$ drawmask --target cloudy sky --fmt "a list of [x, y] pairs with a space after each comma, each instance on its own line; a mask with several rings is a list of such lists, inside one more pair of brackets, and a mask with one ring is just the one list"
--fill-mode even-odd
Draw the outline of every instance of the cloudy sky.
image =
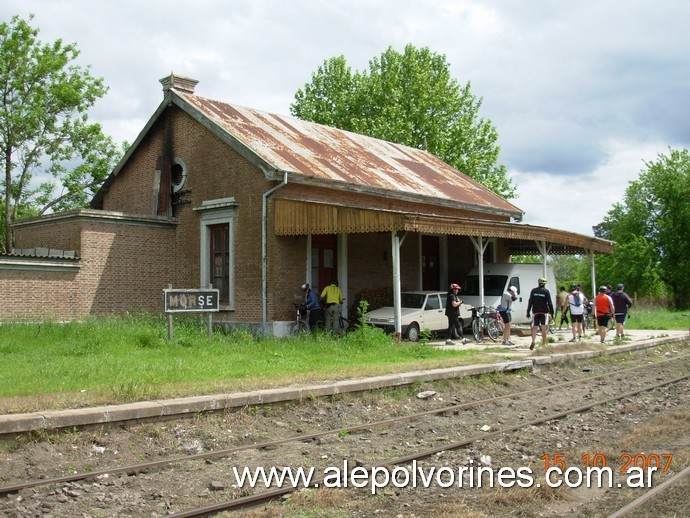
[[163, 98], [159, 79], [173, 72], [198, 79], [197, 94], [286, 116], [296, 91], [311, 79], [312, 72], [328, 58], [343, 55], [353, 70], [361, 70], [390, 46], [401, 53], [407, 43], [445, 55], [459, 84], [470, 82], [473, 94], [484, 99], [480, 115], [491, 120], [499, 132], [500, 158], [518, 188], [519, 197], [512, 201], [526, 213], [524, 222], [589, 234], [649, 161], [673, 148], [690, 148], [690, 3], [680, 0], [581, 0], [575, 3], [557, 0], [526, 1], [494, 0], [188, 0], [3, 0], [0, 4], [0, 21], [9, 22], [12, 16], [36, 15], [31, 25], [40, 30], [39, 38], [46, 43], [59, 38], [80, 48], [79, 64], [91, 66], [92, 74], [102, 77], [111, 90], [90, 112], [91, 121], [101, 122], [107, 135], [132, 142]]

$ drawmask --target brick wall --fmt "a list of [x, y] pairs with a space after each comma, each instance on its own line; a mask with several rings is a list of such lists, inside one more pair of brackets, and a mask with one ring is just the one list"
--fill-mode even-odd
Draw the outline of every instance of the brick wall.
[[6, 302], [0, 306], [0, 321], [40, 321], [47, 320], [66, 321], [81, 315], [78, 300], [79, 295], [75, 281], [77, 271], [64, 272], [60, 271], [12, 270], [0, 269], [0, 287]]
[[58, 215], [52, 215], [40, 218], [28, 218], [17, 223], [13, 226], [15, 242], [15, 248], [26, 248], [45, 247], [66, 250], [79, 250], [81, 247], [79, 226], [75, 217], [78, 211], [71, 211]]
[[83, 271], [79, 279], [81, 289], [84, 295], [83, 303], [88, 313], [114, 313], [143, 311], [162, 312], [163, 306], [163, 289], [167, 288], [169, 283], [177, 285], [176, 281], [180, 271], [175, 264], [174, 244], [175, 226], [161, 227], [120, 222], [116, 223], [92, 221], [84, 225], [82, 231], [83, 254], [82, 259]]
[[[236, 310], [222, 313], [217, 318], [245, 322], [259, 322], [262, 316], [261, 297], [262, 276], [261, 247], [262, 195], [276, 184], [273, 180], [268, 182], [261, 171], [211, 132], [176, 107], [171, 107], [166, 117], [162, 117], [154, 126], [132, 157], [120, 172], [103, 199], [103, 209], [146, 214], [150, 212], [154, 175], [158, 157], [167, 153], [183, 160], [187, 167], [188, 175], [183, 191], [183, 204], [175, 206], [175, 217], [178, 223], [175, 233], [174, 249], [168, 252], [175, 255], [176, 287], [198, 287], [200, 280], [200, 213], [192, 209], [200, 207], [205, 200], [233, 197], [237, 203], [234, 218], [234, 273]], [[285, 285], [294, 286], [303, 283], [305, 258], [304, 237], [301, 244], [293, 240], [281, 240], [274, 237], [268, 243], [269, 257], [275, 254], [276, 260], [269, 263], [269, 283], [268, 312], [269, 320], [276, 318], [291, 319], [291, 314], [285, 312]], [[273, 236], [271, 219], [268, 236]], [[132, 191], [148, 191], [146, 196]], [[171, 125], [168, 129], [163, 124], [164, 120]]]
[[[25, 221], [15, 229], [17, 249], [41, 246], [77, 250], [78, 260], [55, 260], [39, 258], [24, 258], [23, 262], [28, 265], [23, 270], [0, 268], [0, 288], [13, 297], [15, 304], [4, 306], [0, 311], [0, 320], [65, 320], [82, 318], [91, 314], [128, 311], [160, 311], [162, 307], [162, 291], [175, 276], [172, 257], [168, 252], [173, 248], [175, 225], [160, 218], [129, 218], [122, 215], [84, 210]], [[69, 271], [60, 271], [60, 264], [70, 266]]]
[[[237, 204], [234, 213], [234, 273], [236, 310], [217, 315], [217, 319], [251, 323], [261, 321], [262, 255], [262, 195], [277, 184], [267, 180], [262, 171], [207, 129], [174, 105], [159, 118], [103, 194], [103, 211], [83, 211], [22, 222], [15, 227], [17, 247], [27, 248], [39, 246], [77, 250], [80, 256], [77, 272], [0, 270], [0, 287], [17, 298], [18, 306], [2, 309], [0, 319], [31, 315], [62, 319], [81, 317], [88, 314], [144, 310], [156, 312], [162, 310], [162, 290], [171, 284], [176, 288], [194, 288], [200, 285], [200, 211], [203, 201], [233, 197]], [[273, 197], [268, 200], [267, 277], [268, 283], [267, 306], [269, 320], [292, 320], [292, 302], [305, 278], [307, 251], [305, 236], [279, 237], [274, 236]], [[344, 295], [351, 304], [362, 289], [392, 286], [391, 238], [389, 232], [348, 235], [348, 291]], [[155, 173], [160, 157], [179, 157], [187, 166], [187, 182], [173, 201], [173, 219], [155, 216], [153, 202]], [[403, 290], [419, 289], [419, 241], [416, 234], [409, 234], [401, 248], [401, 284]], [[460, 283], [472, 265], [472, 246], [468, 239], [449, 236], [449, 277]], [[404, 210], [403, 202], [359, 194], [339, 192], [334, 194], [340, 203], [360, 205], [364, 202], [385, 209]], [[328, 195], [326, 190], [288, 184], [284, 191], [317, 198]], [[429, 206], [429, 210], [451, 214], [450, 209]]]
[[[0, 291], [13, 303], [0, 305], [0, 321], [29, 321], [52, 320], [63, 321], [84, 315], [77, 280], [80, 274], [79, 260], [39, 259], [22, 258], [22, 263], [29, 265], [22, 269], [14, 269], [0, 268]], [[56, 249], [80, 251], [79, 227], [71, 212], [72, 217], [59, 217], [45, 222], [38, 218], [26, 220], [15, 227], [15, 249], [26, 248], [44, 247]]]

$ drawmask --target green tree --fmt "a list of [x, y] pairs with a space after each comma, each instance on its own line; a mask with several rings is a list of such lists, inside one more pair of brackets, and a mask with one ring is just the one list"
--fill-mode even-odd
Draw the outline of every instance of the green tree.
[[607, 214], [603, 222], [595, 227], [595, 235], [618, 242], [611, 257], [597, 257], [597, 279], [600, 271], [609, 279], [618, 279], [626, 285], [626, 290], [636, 291], [642, 295], [662, 295], [667, 292], [672, 295], [674, 304], [677, 308], [687, 308], [690, 299], [690, 245], [690, 157], [687, 150], [669, 150], [668, 155], [659, 154], [656, 161], [645, 162], [645, 168], [637, 180], [630, 182], [625, 194], [623, 203], [616, 204]]
[[550, 263], [554, 271], [554, 274], [559, 284], [568, 284], [565, 289], [568, 289], [570, 284], [575, 282], [578, 277], [578, 266], [583, 262], [582, 257], [573, 255], [557, 255], [551, 257]]
[[[4, 233], [1, 244], [5, 251], [11, 251], [13, 243], [11, 223], [20, 217], [41, 214], [49, 210], [61, 210], [84, 205], [102, 183], [119, 155], [111, 139], [103, 135], [100, 125], [88, 123], [87, 110], [107, 92], [102, 79], [93, 77], [87, 69], [73, 63], [80, 54], [75, 44], [65, 44], [59, 39], [48, 45], [37, 40], [38, 30], [30, 26], [33, 15], [27, 21], [14, 16], [10, 23], [0, 23], [0, 147], [4, 176], [1, 184]], [[41, 182], [35, 185], [35, 177]]]
[[407, 45], [402, 55], [389, 47], [382, 55], [371, 60], [367, 71], [353, 73], [343, 56], [328, 59], [312, 75], [312, 81], [295, 93], [295, 102], [291, 104], [291, 113], [299, 118], [426, 150], [487, 187], [506, 199], [515, 197], [515, 187], [507, 176], [505, 166], [497, 163], [500, 149], [497, 143], [498, 134], [491, 122], [478, 116], [482, 101], [471, 93], [469, 81], [462, 87], [451, 75], [449, 66], [444, 55]]
[[[509, 261], [513, 263], [526, 264], [542, 264], [542, 258], [540, 254], [536, 253], [528, 255], [512, 255]], [[547, 258], [547, 263], [549, 262], [549, 258]]]

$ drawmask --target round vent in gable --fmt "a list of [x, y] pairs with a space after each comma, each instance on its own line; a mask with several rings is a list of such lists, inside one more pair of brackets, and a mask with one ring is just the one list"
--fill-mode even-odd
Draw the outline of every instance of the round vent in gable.
[[184, 186], [186, 182], [187, 178], [187, 169], [186, 165], [182, 159], [175, 157], [172, 162], [171, 169], [171, 181], [173, 192], [177, 192], [181, 190]]

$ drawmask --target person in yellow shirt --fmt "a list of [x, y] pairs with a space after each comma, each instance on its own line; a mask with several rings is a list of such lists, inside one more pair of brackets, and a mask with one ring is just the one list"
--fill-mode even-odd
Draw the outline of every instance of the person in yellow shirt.
[[325, 329], [339, 334], [341, 331], [339, 324], [339, 320], [341, 312], [341, 307], [343, 299], [341, 290], [338, 285], [338, 281], [334, 279], [331, 283], [322, 290], [320, 297], [325, 306], [324, 315], [325, 325]]

